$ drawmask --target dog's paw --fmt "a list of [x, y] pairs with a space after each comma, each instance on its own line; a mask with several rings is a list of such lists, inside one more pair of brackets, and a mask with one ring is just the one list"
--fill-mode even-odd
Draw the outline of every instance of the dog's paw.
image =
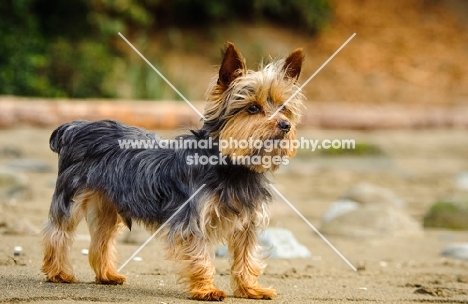
[[69, 274], [64, 272], [60, 272], [59, 274], [55, 275], [47, 275], [47, 281], [55, 283], [73, 283], [78, 282], [73, 274]]
[[112, 285], [119, 285], [123, 284], [126, 280], [126, 277], [117, 273], [113, 274], [108, 274], [104, 276], [100, 277], [96, 277], [95, 281], [99, 284]]
[[234, 292], [234, 296], [237, 297], [241, 298], [260, 299], [271, 299], [277, 296], [276, 290], [275, 289], [267, 288], [263, 288], [259, 286], [255, 286], [251, 287], [238, 287]]
[[192, 299], [196, 300], [209, 301], [223, 301], [227, 296], [225, 292], [221, 290], [215, 289], [210, 289], [212, 290], [194, 291], [192, 290], [190, 293]]

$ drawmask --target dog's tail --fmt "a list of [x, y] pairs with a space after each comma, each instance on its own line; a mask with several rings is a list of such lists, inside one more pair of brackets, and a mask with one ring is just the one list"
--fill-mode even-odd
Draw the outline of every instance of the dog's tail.
[[76, 128], [88, 123], [87, 121], [75, 121], [68, 123], [64, 124], [57, 128], [51, 135], [49, 142], [51, 150], [59, 154], [63, 146], [72, 141], [74, 135], [76, 130]]

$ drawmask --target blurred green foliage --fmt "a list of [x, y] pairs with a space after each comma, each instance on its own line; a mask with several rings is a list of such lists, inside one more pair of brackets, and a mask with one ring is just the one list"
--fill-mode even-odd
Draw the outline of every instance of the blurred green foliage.
[[83, 0], [65, 1], [43, 0], [0, 0], [0, 94], [7, 95], [84, 98], [89, 97], [118, 97], [115, 88], [115, 62], [119, 60], [126, 62], [126, 72], [132, 75], [129, 81], [132, 86], [139, 84], [138, 95], [134, 98], [159, 98], [157, 88], [163, 84], [153, 85], [156, 80], [147, 68], [130, 66], [129, 61], [117, 48], [117, 32], [130, 33], [145, 37], [157, 31], [187, 27], [205, 29], [245, 21], [266, 21], [301, 29], [305, 32], [314, 33], [327, 22], [330, 12], [328, 0], [293, 0], [289, 1], [273, 0], [230, 0], [224, 1], [176, 0], [172, 1], [156, 0]]
[[337, 148], [330, 147], [329, 149], [325, 149], [319, 150], [320, 154], [324, 156], [329, 156], [333, 157], [334, 156], [338, 157], [349, 156], [353, 157], [358, 156], [381, 156], [385, 155], [384, 151], [377, 145], [370, 143], [362, 142], [358, 142], [354, 144], [354, 148], [347, 148], [343, 147]]
[[468, 200], [465, 196], [465, 198], [461, 200], [449, 201], [443, 201], [437, 202], [431, 206], [430, 210], [425, 214], [423, 223], [425, 228], [444, 228], [454, 230], [468, 230]]

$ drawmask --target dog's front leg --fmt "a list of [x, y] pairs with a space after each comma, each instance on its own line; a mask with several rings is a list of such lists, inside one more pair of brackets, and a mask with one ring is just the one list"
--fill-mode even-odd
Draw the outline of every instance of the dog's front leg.
[[213, 277], [215, 270], [211, 260], [210, 252], [206, 240], [200, 237], [192, 235], [184, 238], [178, 237], [173, 246], [170, 246], [170, 258], [176, 261], [179, 271], [180, 281], [188, 284], [189, 288], [189, 292], [192, 299], [210, 301], [223, 301], [226, 297], [226, 293], [215, 286]]
[[257, 232], [254, 225], [249, 225], [243, 229], [235, 229], [229, 239], [229, 250], [232, 256], [231, 277], [231, 283], [234, 290], [234, 296], [243, 298], [264, 299], [271, 299], [276, 296], [276, 289], [264, 288], [258, 285], [258, 278], [264, 267], [258, 242]]

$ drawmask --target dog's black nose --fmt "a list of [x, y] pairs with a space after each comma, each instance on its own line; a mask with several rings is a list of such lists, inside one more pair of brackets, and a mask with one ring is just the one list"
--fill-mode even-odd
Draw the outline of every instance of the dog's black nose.
[[290, 122], [285, 120], [282, 120], [278, 122], [278, 126], [280, 130], [286, 133], [290, 131], [291, 127], [291, 126]]

